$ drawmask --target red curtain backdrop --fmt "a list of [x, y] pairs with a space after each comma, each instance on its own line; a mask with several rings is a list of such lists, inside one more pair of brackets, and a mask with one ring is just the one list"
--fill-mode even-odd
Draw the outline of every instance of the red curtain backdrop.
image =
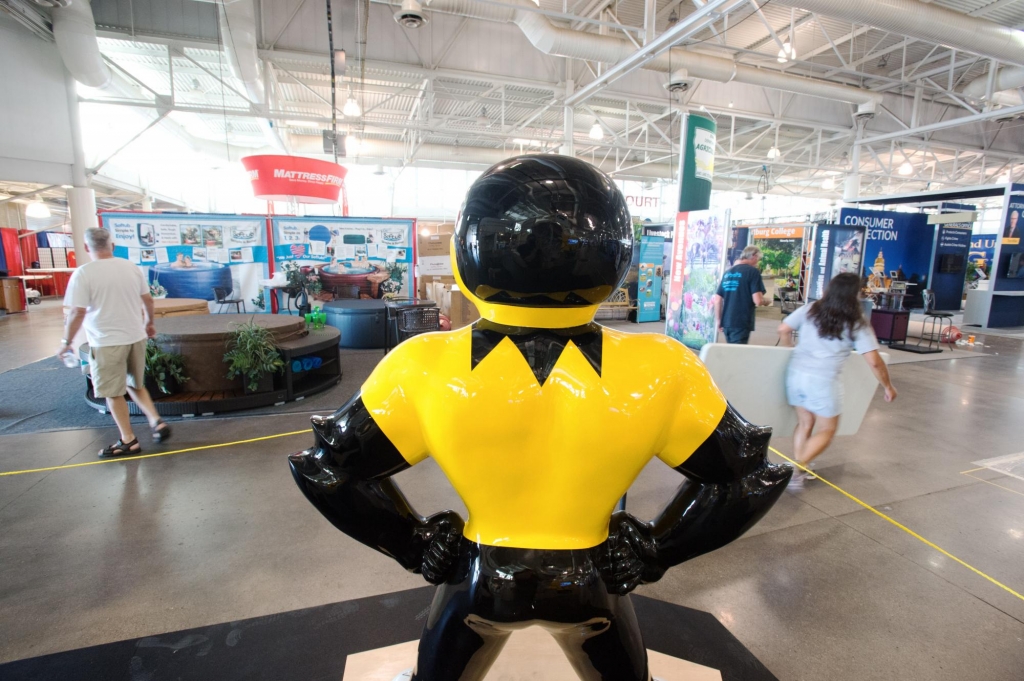
[[0, 237], [2, 240], [7, 262], [8, 273], [15, 276], [24, 274], [23, 262], [20, 241], [17, 230], [13, 228], [0, 228]]

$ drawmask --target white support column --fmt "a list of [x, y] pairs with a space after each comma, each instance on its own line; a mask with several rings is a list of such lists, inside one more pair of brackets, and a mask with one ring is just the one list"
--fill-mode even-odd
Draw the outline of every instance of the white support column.
[[[567, 104], [564, 108], [564, 123], [563, 127], [564, 139], [561, 151], [562, 155], [571, 156], [575, 156], [574, 145], [574, 107]], [[567, 77], [565, 83], [565, 96], [567, 99], [574, 93], [574, 81]], [[566, 74], [572, 73], [568, 67], [568, 59], [567, 62]]]
[[850, 157], [851, 165], [851, 171], [846, 178], [843, 199], [846, 202], [854, 202], [859, 196], [859, 178], [861, 146], [860, 141], [863, 136], [865, 121], [864, 119], [858, 119], [856, 123], [857, 127], [856, 136], [855, 140], [852, 146]]
[[73, 151], [72, 178], [72, 187], [68, 192], [68, 204], [76, 261], [79, 266], [89, 262], [89, 257], [85, 249], [84, 234], [86, 229], [98, 226], [96, 203], [94, 190], [89, 186], [89, 179], [86, 173], [78, 97], [75, 78], [65, 69], [66, 96], [68, 103], [69, 121]]

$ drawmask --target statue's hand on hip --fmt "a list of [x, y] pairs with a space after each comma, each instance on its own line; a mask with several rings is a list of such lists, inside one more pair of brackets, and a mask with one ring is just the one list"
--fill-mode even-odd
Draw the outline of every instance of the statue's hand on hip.
[[656, 565], [656, 544], [651, 535], [650, 525], [623, 511], [618, 511], [611, 517], [608, 540], [599, 548], [596, 563], [609, 592], [620, 595], [628, 594], [640, 584], [656, 581], [664, 574], [664, 570]]
[[464, 521], [456, 512], [448, 510], [429, 516], [419, 534], [426, 543], [421, 566], [421, 573], [428, 582], [435, 585], [444, 583], [454, 574], [458, 566], [460, 545], [462, 540]]

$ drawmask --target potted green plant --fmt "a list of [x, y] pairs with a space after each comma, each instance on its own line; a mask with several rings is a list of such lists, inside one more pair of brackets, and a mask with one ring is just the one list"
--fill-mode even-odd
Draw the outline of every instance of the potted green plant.
[[273, 374], [283, 372], [284, 363], [274, 344], [271, 332], [251, 319], [248, 323], [242, 324], [232, 331], [227, 344], [227, 351], [223, 359], [228, 365], [227, 378], [232, 379], [241, 376], [247, 393], [267, 392], [273, 389]]
[[150, 339], [147, 343], [145, 359], [145, 380], [147, 389], [152, 393], [160, 393], [168, 395], [176, 393], [190, 379], [185, 373], [185, 367], [183, 358], [180, 354], [166, 352], [161, 349], [154, 340]]

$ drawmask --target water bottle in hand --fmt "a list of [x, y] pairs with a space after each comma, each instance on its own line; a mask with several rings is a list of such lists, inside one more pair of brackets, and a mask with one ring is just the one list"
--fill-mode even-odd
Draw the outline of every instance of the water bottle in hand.
[[76, 368], [80, 366], [79, 360], [75, 357], [75, 353], [73, 349], [69, 349], [69, 350], [62, 354], [61, 358], [65, 366], [69, 368]]

